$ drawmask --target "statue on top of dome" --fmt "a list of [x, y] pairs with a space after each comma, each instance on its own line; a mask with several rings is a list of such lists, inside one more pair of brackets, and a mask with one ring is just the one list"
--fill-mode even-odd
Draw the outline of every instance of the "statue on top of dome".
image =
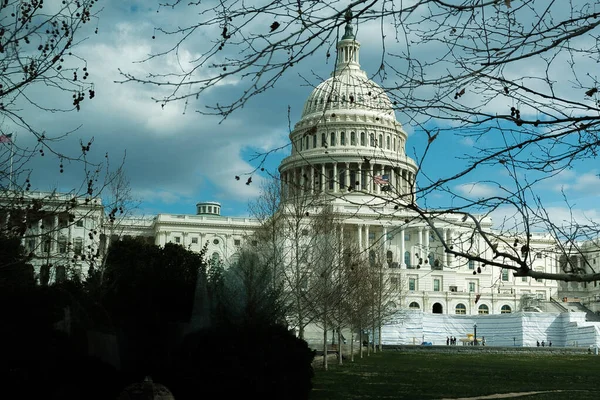
[[347, 39], [355, 39], [355, 36], [353, 30], [353, 26], [351, 22], [353, 16], [352, 12], [349, 8], [345, 13], [344, 17], [346, 22], [345, 33], [343, 37], [342, 36], [342, 40]]

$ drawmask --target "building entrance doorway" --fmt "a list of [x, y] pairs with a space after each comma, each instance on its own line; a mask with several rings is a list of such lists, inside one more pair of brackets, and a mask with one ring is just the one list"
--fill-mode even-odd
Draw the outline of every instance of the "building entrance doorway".
[[435, 303], [432, 308], [432, 313], [437, 314], [442, 314], [443, 312], [443, 306], [439, 303]]

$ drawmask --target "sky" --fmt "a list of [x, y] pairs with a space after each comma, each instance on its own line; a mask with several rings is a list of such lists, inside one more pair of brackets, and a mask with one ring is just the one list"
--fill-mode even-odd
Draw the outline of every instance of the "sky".
[[[172, 27], [194, 18], [195, 14], [184, 7], [157, 12], [157, 1], [104, 0], [99, 18], [81, 32], [84, 39], [77, 47], [77, 54], [86, 60], [96, 94], [94, 100], [85, 100], [80, 112], [52, 113], [33, 110], [26, 117], [50, 136], [76, 130], [56, 145], [63, 152], [77, 152], [80, 138], [85, 144], [93, 138], [91, 158], [100, 162], [108, 152], [112, 167], [125, 157], [125, 169], [134, 195], [140, 202], [138, 214], [174, 213], [194, 214], [197, 201], [216, 201], [222, 204], [222, 216], [248, 216], [248, 202], [259, 196], [261, 180], [268, 179], [267, 171], [276, 175], [279, 162], [289, 154], [288, 135], [300, 116], [305, 101], [315, 86], [328, 77], [333, 68], [332, 60], [326, 58], [326, 47], [288, 71], [286, 77], [269, 90], [251, 99], [246, 105], [224, 120], [194, 112], [205, 105], [233, 98], [244, 88], [244, 80], [230, 80], [206, 92], [197, 100], [168, 104], [163, 108], [151, 98], [165, 94], [165, 88], [133, 83], [116, 83], [124, 78], [119, 71], [144, 75], [150, 72], [176, 70], [179, 62], [194, 59], [214, 36], [215, 32], [198, 32], [180, 53], [180, 60], [170, 57], [139, 63], [149, 55], [166, 49], [173, 39], [156, 33], [156, 26]], [[566, 219], [570, 216], [562, 197], [562, 191], [568, 192], [576, 217], [600, 219], [596, 200], [600, 194], [600, 164], [595, 160], [588, 160], [544, 182], [538, 192], [553, 215]], [[464, 166], [464, 156], [487, 144], [474, 142], [471, 138], [443, 135], [435, 143], [422, 168], [427, 177], [441, 176]], [[66, 164], [64, 174], [58, 174], [60, 161], [48, 156], [31, 160], [33, 190], [73, 189], [81, 180], [80, 167]], [[472, 198], [502, 193], [501, 183], [507, 172], [500, 166], [489, 166], [452, 185], [455, 191]], [[380, 27], [374, 24], [360, 26], [357, 39], [361, 42], [361, 65], [370, 77], [377, 71], [382, 55]], [[419, 159], [427, 143], [427, 135], [404, 121], [402, 113], [396, 114], [408, 133], [407, 155]], [[253, 185], [245, 185], [246, 178], [258, 165], [252, 156], [280, 147], [266, 161], [265, 172], [257, 171], [253, 176]], [[39, 85], [31, 91], [42, 100], [70, 103], [71, 99]], [[424, 202], [427, 207], [451, 206], [452, 200], [440, 192], [431, 196]], [[17, 144], [25, 147], [34, 145], [34, 138], [16, 130]], [[265, 17], [265, 27], [271, 23], [271, 17]], [[98, 26], [98, 35], [92, 32]]]

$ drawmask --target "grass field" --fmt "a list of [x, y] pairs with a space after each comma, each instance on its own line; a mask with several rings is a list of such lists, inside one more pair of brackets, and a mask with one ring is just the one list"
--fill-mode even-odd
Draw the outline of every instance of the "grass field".
[[315, 369], [314, 385], [311, 400], [358, 399], [446, 399], [469, 398], [499, 394], [545, 391], [551, 392], [524, 396], [496, 397], [535, 400], [559, 400], [600, 399], [600, 356], [586, 355], [511, 354], [496, 354], [477, 352], [461, 354], [453, 354], [430, 352], [410, 352], [389, 351], [379, 353], [339, 366], [333, 362], [328, 371], [319, 368]]

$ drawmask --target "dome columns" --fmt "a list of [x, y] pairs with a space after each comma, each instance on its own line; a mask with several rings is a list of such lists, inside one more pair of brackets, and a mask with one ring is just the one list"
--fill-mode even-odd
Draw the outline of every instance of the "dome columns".
[[[394, 195], [406, 196], [413, 193], [412, 184], [414, 180], [414, 172], [404, 168], [400, 169], [385, 164], [360, 161], [355, 162], [348, 161], [344, 162], [318, 162], [306, 165], [283, 168], [281, 174], [282, 190], [285, 198], [294, 194], [311, 195], [319, 193], [328, 193], [337, 194], [357, 192], [378, 195], [385, 195], [389, 186], [389, 194]], [[385, 181], [390, 182], [386, 186]]]

